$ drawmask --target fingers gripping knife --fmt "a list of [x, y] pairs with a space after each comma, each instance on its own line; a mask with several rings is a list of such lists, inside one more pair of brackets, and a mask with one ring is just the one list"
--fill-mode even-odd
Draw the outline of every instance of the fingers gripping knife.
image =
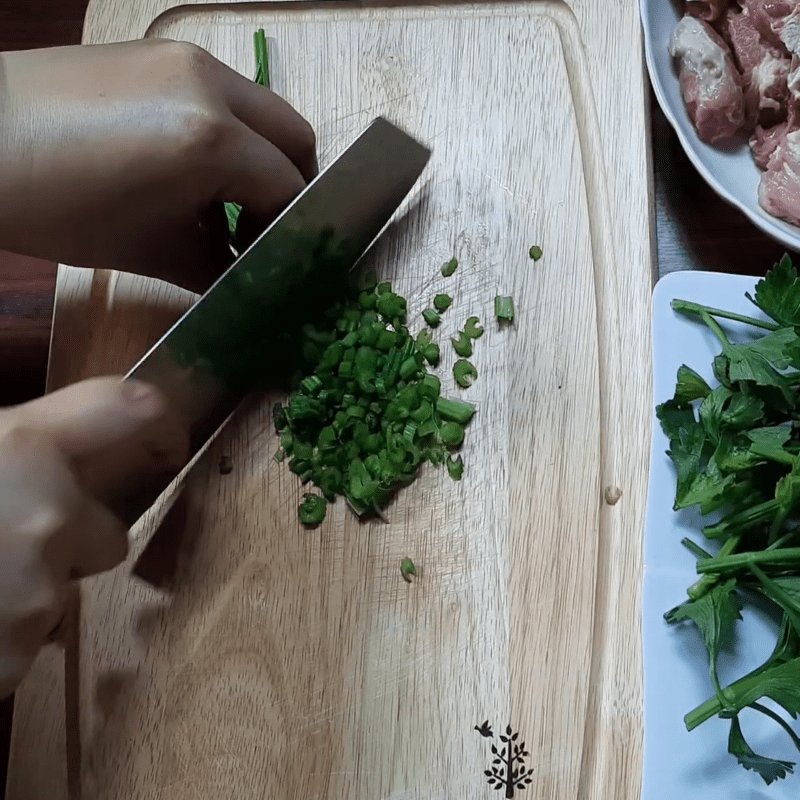
[[[430, 150], [387, 121], [379, 117], [329, 166], [283, 212], [126, 376], [155, 385], [167, 398], [172, 409], [187, 423], [190, 435], [190, 459], [197, 454], [234, 411], [250, 389], [276, 339], [294, 317], [297, 308], [309, 308], [324, 303], [325, 297], [371, 246], [414, 185], [430, 157]], [[172, 480], [166, 477], [145, 494], [123, 499], [115, 508], [127, 525], [133, 525]], [[139, 576], [148, 579], [141, 569], [135, 570]]]

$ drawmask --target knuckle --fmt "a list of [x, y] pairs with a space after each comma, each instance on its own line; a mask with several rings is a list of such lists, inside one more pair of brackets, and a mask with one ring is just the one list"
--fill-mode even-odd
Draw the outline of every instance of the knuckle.
[[317, 141], [315, 132], [308, 120], [302, 119], [297, 134], [297, 142], [302, 151], [307, 155], [312, 155], [316, 150]]
[[165, 54], [176, 66], [182, 73], [191, 74], [208, 68], [215, 63], [214, 57], [205, 49], [193, 43], [182, 41], [164, 40], [161, 46]]
[[199, 161], [206, 162], [213, 159], [221, 154], [229, 139], [230, 132], [228, 123], [217, 113], [209, 109], [193, 108], [185, 111], [181, 117], [178, 134], [180, 152], [192, 163]]

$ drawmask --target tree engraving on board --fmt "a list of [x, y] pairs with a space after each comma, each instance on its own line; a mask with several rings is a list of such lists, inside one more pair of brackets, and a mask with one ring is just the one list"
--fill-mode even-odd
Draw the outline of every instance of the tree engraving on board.
[[[519, 732], [513, 732], [510, 724], [499, 737], [500, 747], [493, 743], [491, 747], [492, 761], [490, 766], [484, 773], [490, 786], [497, 791], [505, 790], [505, 798], [514, 798], [516, 790], [524, 790], [532, 781], [533, 768], [526, 767], [524, 760], [531, 755], [525, 748], [525, 742], [519, 739]], [[475, 726], [475, 730], [485, 738], [495, 739], [494, 733], [487, 719], [481, 726]]]

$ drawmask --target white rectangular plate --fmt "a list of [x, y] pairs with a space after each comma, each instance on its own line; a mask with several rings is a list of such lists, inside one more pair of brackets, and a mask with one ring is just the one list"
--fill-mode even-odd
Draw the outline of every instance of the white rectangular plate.
[[[686, 599], [686, 588], [696, 580], [695, 558], [680, 542], [687, 535], [706, 549], [715, 549], [702, 536], [703, 521], [695, 509], [674, 513], [675, 472], [666, 452], [670, 446], [655, 416], [655, 405], [673, 397], [677, 368], [686, 363], [713, 386], [719, 385], [712, 372], [712, 359], [722, 348], [706, 325], [671, 310], [671, 300], [679, 298], [759, 318], [765, 318], [744, 294], [753, 291], [758, 278], [698, 272], [681, 272], [668, 275], [657, 285], [653, 299], [653, 432], [645, 546], [643, 628], [645, 691], [645, 756], [642, 800], [786, 800], [800, 796], [800, 756], [777, 725], [756, 712], [745, 710], [740, 716], [743, 732], [750, 746], [759, 754], [799, 763], [794, 774], [768, 787], [756, 773], [745, 771], [727, 751], [728, 722], [715, 717], [688, 733], [682, 716], [713, 695], [706, 654], [700, 633], [691, 625], [668, 626], [662, 614]], [[746, 607], [730, 648], [720, 656], [720, 679], [724, 686], [761, 664], [771, 652], [778, 629], [766, 615]], [[746, 325], [720, 320], [733, 341], [745, 341], [749, 330]]]

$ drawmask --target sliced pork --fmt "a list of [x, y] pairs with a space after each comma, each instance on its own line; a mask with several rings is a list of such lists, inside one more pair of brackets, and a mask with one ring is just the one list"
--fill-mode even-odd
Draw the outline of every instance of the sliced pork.
[[686, 13], [707, 21], [714, 21], [718, 19], [729, 4], [730, 0], [687, 0], [686, 5]]
[[747, 9], [741, 10], [732, 5], [720, 21], [720, 29], [724, 38], [730, 45], [735, 62], [741, 76], [744, 94], [746, 124], [751, 128], [757, 124], [763, 127], [772, 127], [786, 118], [788, 97], [787, 78], [790, 67], [790, 58], [784, 51], [769, 44], [759, 33]]
[[769, 128], [765, 128], [760, 125], [757, 126], [749, 141], [750, 148], [754, 159], [756, 163], [761, 170], [766, 170], [770, 159], [775, 150], [783, 141], [788, 131], [788, 122], [785, 121]]
[[680, 21], [673, 35], [670, 45], [670, 54], [679, 60], [679, 78], [684, 101], [700, 138], [709, 143], [719, 143], [729, 139], [743, 127], [745, 120], [743, 91], [741, 78], [735, 66], [729, 49], [723, 40], [709, 24], [698, 18], [686, 15]]
[[765, 41], [775, 47], [784, 50], [786, 46], [781, 37], [781, 32], [787, 19], [792, 13], [797, 5], [797, 0], [743, 0], [742, 6], [751, 17], [756, 28]]
[[762, 174], [758, 190], [758, 198], [761, 205], [768, 213], [797, 225], [800, 224], [800, 130], [788, 132], [773, 152], [766, 171]]

